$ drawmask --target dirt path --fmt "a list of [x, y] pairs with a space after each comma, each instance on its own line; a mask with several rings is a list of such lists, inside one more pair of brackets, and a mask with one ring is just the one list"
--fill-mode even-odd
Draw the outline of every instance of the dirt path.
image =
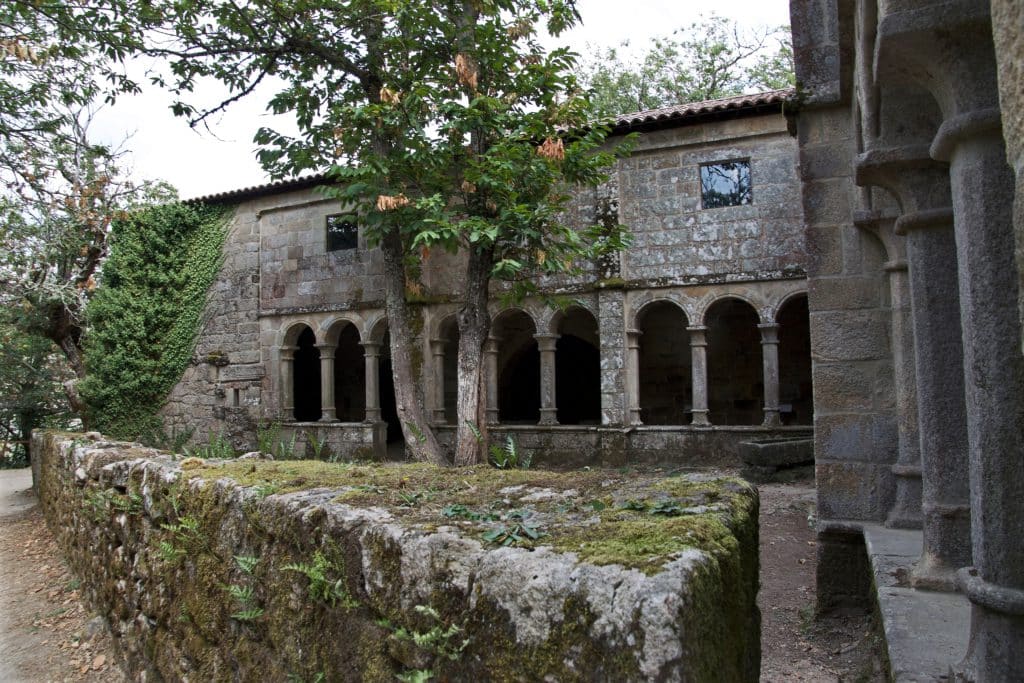
[[116, 661], [109, 639], [99, 620], [94, 620], [79, 598], [76, 581], [60, 558], [53, 539], [46, 527], [31, 488], [31, 472], [25, 470], [0, 470], [0, 679], [3, 683], [88, 682], [118, 683], [126, 680], [119, 669], [111, 663]]
[[[118, 661], [100, 621], [92, 617], [80, 601], [76, 581], [61, 560], [31, 492], [31, 476], [29, 470], [0, 470], [0, 683], [38, 683], [54, 681], [122, 682], [126, 679], [114, 663]], [[761, 589], [758, 600], [762, 613], [762, 682], [810, 681], [883, 681], [878, 662], [879, 650], [867, 616], [845, 615], [819, 621], [812, 620], [816, 550], [814, 531], [809, 521], [814, 509], [814, 492], [809, 481], [802, 484], [773, 484], [761, 486]]]
[[868, 616], [859, 614], [842, 614], [819, 620], [813, 620], [816, 562], [815, 535], [812, 524], [815, 507], [815, 497], [811, 482], [792, 484], [768, 484], [759, 487], [761, 499], [760, 517], [761, 585], [758, 600], [762, 613], [762, 657], [761, 680], [773, 682], [794, 681], [856, 681], [867, 683], [886, 680], [881, 670], [880, 647]]

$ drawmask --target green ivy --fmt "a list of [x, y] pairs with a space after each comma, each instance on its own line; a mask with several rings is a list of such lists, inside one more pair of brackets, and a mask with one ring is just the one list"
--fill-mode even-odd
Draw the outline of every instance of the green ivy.
[[101, 285], [86, 311], [91, 325], [85, 344], [86, 377], [80, 389], [93, 427], [115, 438], [135, 439], [155, 435], [162, 425], [157, 413], [191, 361], [208, 290], [220, 269], [229, 208], [177, 203], [147, 208], [114, 225], [111, 253], [103, 268]]

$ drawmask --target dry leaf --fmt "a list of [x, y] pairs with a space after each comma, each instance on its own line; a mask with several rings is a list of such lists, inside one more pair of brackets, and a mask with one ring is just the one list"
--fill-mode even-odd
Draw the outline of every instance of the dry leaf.
[[93, 660], [92, 665], [93, 670], [98, 670], [104, 666], [106, 660], [105, 655], [101, 654], [96, 656]]
[[548, 137], [537, 149], [538, 155], [548, 159], [559, 161], [564, 160], [565, 154], [563, 141], [559, 138], [554, 138]]

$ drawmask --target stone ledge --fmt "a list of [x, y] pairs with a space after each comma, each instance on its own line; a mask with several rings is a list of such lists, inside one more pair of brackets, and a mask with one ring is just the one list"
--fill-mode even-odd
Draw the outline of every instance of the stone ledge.
[[964, 658], [970, 629], [970, 602], [961, 593], [945, 593], [913, 589], [908, 582], [910, 570], [922, 553], [922, 532], [914, 530], [890, 529], [877, 524], [861, 524], [868, 556], [873, 572], [877, 604], [885, 636], [892, 681], [928, 681], [945, 679], [952, 668]]
[[[602, 472], [497, 471], [486, 467], [450, 471], [419, 465], [396, 467], [249, 460], [212, 464], [193, 458], [183, 461], [137, 444], [105, 442], [102, 437], [38, 432], [34, 444], [34, 477], [47, 520], [82, 584], [83, 594], [107, 617], [134, 676], [157, 680], [305, 679], [385, 681], [399, 673], [429, 667], [441, 680], [757, 680], [760, 659], [757, 590], [757, 492], [740, 481], [696, 475], [666, 479]], [[483, 530], [532, 523], [551, 532], [515, 548], [486, 543]], [[413, 645], [410, 635], [436, 628], [433, 649]], [[453, 501], [467, 502], [457, 514], [443, 513]]]

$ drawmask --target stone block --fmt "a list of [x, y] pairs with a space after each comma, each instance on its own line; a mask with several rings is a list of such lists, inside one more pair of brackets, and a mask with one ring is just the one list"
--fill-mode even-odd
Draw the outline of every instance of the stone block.
[[821, 361], [875, 360], [889, 357], [890, 350], [889, 333], [890, 329], [888, 312], [875, 310], [834, 311], [820, 310], [812, 292], [809, 297], [811, 306], [810, 323], [812, 349], [812, 357]]
[[818, 414], [815, 418], [815, 429], [816, 451], [819, 457], [837, 460], [890, 464], [896, 461], [898, 445], [898, 435], [895, 417], [890, 414]]

